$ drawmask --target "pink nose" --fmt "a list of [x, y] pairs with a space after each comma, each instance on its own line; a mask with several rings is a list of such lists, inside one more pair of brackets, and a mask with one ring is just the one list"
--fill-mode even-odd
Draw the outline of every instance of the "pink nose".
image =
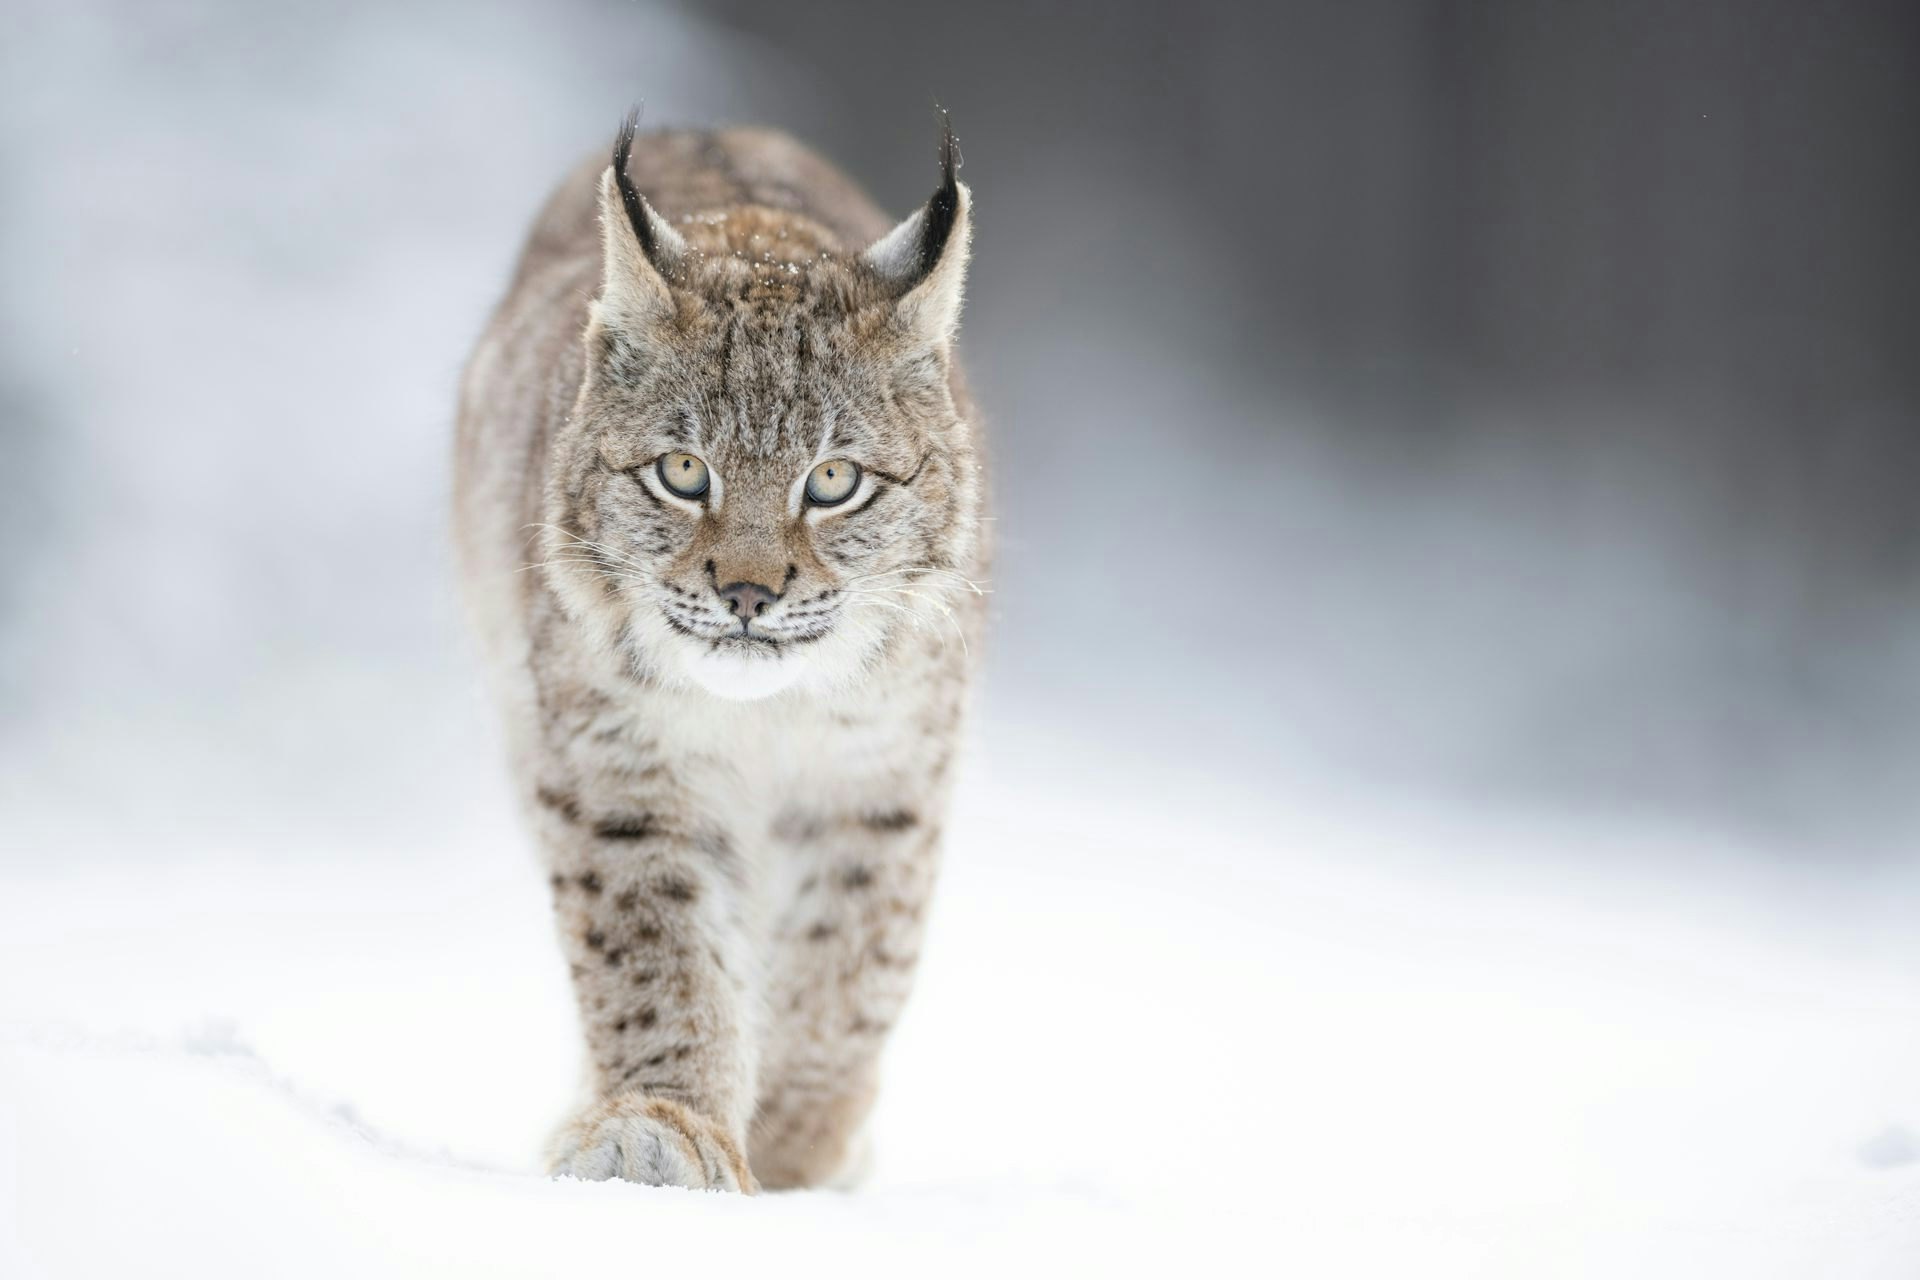
[[776, 593], [764, 585], [741, 581], [718, 588], [718, 594], [727, 602], [731, 612], [745, 624], [764, 613], [770, 604], [777, 599]]

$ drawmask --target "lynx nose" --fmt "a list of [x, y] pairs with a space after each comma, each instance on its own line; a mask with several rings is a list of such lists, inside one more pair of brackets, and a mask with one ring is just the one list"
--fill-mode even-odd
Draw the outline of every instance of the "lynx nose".
[[718, 594], [727, 602], [731, 611], [745, 625], [764, 612], [777, 597], [774, 591], [761, 584], [740, 581], [718, 588]]

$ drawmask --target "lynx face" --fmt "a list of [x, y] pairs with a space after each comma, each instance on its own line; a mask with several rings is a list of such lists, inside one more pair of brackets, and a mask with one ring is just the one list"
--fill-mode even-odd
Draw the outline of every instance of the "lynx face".
[[970, 434], [948, 391], [949, 349], [958, 313], [967, 246], [967, 195], [946, 163], [945, 183], [926, 207], [861, 255], [840, 252], [821, 228], [791, 213], [752, 207], [671, 227], [651, 211], [625, 178], [624, 141], [601, 185], [604, 279], [587, 333], [587, 372], [573, 413], [558, 440], [544, 534], [547, 571], [569, 609], [649, 677], [689, 681], [721, 696], [756, 699], [798, 684], [830, 685], [856, 678], [901, 631], [948, 626], [945, 599], [967, 586], [953, 568], [971, 556], [977, 496]]

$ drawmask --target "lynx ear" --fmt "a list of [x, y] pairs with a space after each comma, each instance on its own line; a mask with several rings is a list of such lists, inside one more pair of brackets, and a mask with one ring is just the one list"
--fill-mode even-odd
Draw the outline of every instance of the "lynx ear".
[[896, 290], [896, 315], [907, 328], [932, 345], [943, 346], [950, 342], [957, 328], [963, 297], [970, 242], [970, 191], [956, 180], [956, 145], [949, 120], [943, 117], [941, 153], [942, 183], [925, 204], [864, 252], [862, 260]]
[[628, 162], [638, 120], [637, 112], [629, 112], [617, 137], [610, 167], [601, 175], [599, 205], [603, 244], [603, 285], [595, 314], [602, 322], [619, 327], [636, 325], [672, 314], [673, 306], [668, 284], [680, 276], [686, 243], [642, 198], [628, 173]]

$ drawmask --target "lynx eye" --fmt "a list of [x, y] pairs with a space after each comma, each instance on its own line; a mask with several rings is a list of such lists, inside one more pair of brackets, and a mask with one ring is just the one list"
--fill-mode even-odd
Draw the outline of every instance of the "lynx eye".
[[852, 496], [860, 477], [860, 468], [855, 462], [839, 459], [831, 459], [816, 466], [810, 474], [806, 484], [806, 495], [813, 505], [825, 507], [839, 505]]
[[673, 493], [684, 498], [696, 498], [706, 493], [710, 484], [709, 468], [705, 462], [697, 456], [686, 453], [670, 453], [658, 459], [656, 469], [661, 482]]

